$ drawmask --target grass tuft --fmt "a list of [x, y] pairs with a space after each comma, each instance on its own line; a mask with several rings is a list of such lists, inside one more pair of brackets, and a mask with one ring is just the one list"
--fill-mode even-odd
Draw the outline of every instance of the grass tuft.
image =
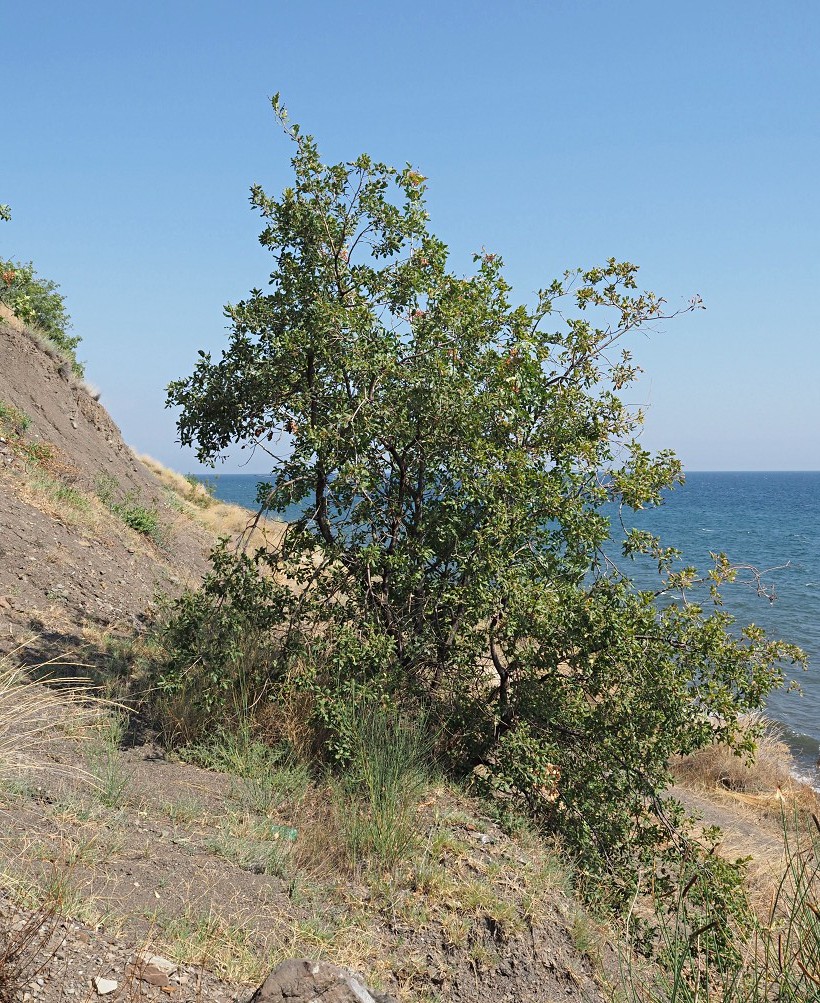
[[337, 782], [335, 796], [340, 826], [354, 864], [371, 856], [384, 865], [393, 866], [405, 857], [418, 840], [416, 819], [418, 806], [431, 782], [431, 741], [426, 720], [422, 717], [412, 717], [398, 709], [386, 708], [375, 702], [364, 701], [350, 708], [348, 726], [351, 743], [351, 760], [344, 776]]

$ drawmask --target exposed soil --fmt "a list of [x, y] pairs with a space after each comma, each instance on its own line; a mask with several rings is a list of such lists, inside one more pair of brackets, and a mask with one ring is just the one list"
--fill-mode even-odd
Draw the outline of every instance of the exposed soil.
[[[170, 507], [167, 492], [126, 446], [113, 420], [81, 381], [72, 376], [58, 356], [48, 354], [34, 338], [0, 318], [0, 401], [24, 413], [32, 422], [24, 434], [28, 443], [47, 444], [51, 458], [41, 471], [5, 442], [0, 442], [0, 650], [8, 650], [34, 631], [40, 636], [42, 655], [56, 654], [81, 643], [83, 627], [135, 626], [157, 590], [175, 592], [183, 582], [196, 580], [205, 569], [210, 536]], [[159, 545], [112, 516], [96, 495], [104, 489], [113, 501], [127, 501], [157, 512]], [[80, 492], [87, 507], [80, 511], [48, 489], [51, 483]]]
[[[424, 807], [418, 823], [423, 860], [409, 861], [372, 881], [322, 853], [322, 830], [333, 830], [333, 804], [319, 792], [308, 804], [284, 801], [261, 812], [248, 804], [248, 790], [235, 778], [167, 760], [151, 744], [117, 752], [114, 769], [127, 779], [115, 803], [103, 804], [104, 784], [89, 785], [73, 773], [79, 761], [105, 780], [112, 765], [94, 739], [85, 747], [57, 734], [39, 751], [46, 768], [2, 795], [3, 834], [0, 845], [6, 875], [48, 889], [58, 885], [58, 913], [45, 926], [53, 934], [29, 965], [21, 991], [44, 1003], [97, 997], [90, 980], [98, 977], [118, 982], [111, 999], [201, 999], [224, 1003], [245, 999], [273, 966], [288, 956], [325, 958], [360, 973], [364, 982], [404, 999], [483, 1000], [601, 1000], [590, 959], [575, 946], [571, 932], [579, 912], [548, 869], [556, 866], [542, 848], [521, 846], [479, 813], [476, 806], [442, 789]], [[299, 826], [293, 846], [275, 868], [236, 851], [243, 844], [237, 833], [260, 827]], [[139, 950], [180, 962], [180, 977], [163, 987], [142, 984], [132, 970]], [[0, 910], [21, 925], [27, 917], [6, 898]], [[262, 855], [272, 845], [261, 838], [258, 847]]]

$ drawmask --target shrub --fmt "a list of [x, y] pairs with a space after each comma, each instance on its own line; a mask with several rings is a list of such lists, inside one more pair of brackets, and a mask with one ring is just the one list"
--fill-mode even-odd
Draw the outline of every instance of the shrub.
[[76, 349], [82, 338], [68, 334], [71, 324], [63, 295], [58, 292], [58, 283], [38, 277], [32, 263], [23, 263], [0, 259], [0, 301], [4, 302], [20, 320], [38, 330], [67, 357], [75, 374], [82, 377], [85, 367], [77, 360]]
[[282, 655], [287, 640], [275, 641], [287, 599], [287, 590], [277, 584], [272, 577], [261, 574], [257, 563], [248, 555], [231, 551], [225, 538], [212, 553], [212, 568], [199, 590], [188, 590], [172, 604], [158, 632], [165, 652], [155, 665], [154, 711], [167, 741], [193, 742], [232, 722], [236, 728], [247, 721], [249, 711], [284, 678]]
[[152, 507], [147, 507], [139, 503], [131, 492], [122, 497], [115, 479], [108, 475], [103, 475], [96, 481], [96, 493], [99, 499], [108, 507], [110, 511], [121, 519], [123, 523], [138, 532], [149, 537], [159, 544], [162, 540], [162, 529], [157, 510]]
[[767, 915], [759, 918], [713, 894], [714, 885], [698, 864], [688, 866], [672, 908], [658, 910], [657, 947], [659, 965], [640, 965], [632, 952], [623, 954], [619, 989], [628, 1003], [800, 1003], [820, 999], [820, 827], [816, 818], [787, 820], [784, 813], [785, 864]]

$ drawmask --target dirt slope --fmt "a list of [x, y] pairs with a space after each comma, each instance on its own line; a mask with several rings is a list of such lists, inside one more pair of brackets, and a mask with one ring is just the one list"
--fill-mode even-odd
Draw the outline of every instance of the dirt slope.
[[[83, 381], [74, 378], [59, 355], [46, 349], [39, 340], [6, 317], [0, 317], [0, 409], [25, 418], [25, 428], [0, 425], [0, 508], [0, 650], [6, 650], [34, 630], [55, 648], [76, 643], [89, 624], [101, 628], [137, 621], [157, 588], [174, 591], [183, 581], [194, 580], [203, 572], [211, 536], [173, 508], [166, 490], [123, 441], [117, 426]], [[110, 509], [115, 504], [136, 506], [156, 514], [157, 530], [152, 539], [128, 527]]]

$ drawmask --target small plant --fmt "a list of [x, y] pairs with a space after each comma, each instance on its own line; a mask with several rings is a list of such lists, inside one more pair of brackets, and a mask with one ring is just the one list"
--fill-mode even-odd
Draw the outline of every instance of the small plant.
[[404, 858], [416, 840], [418, 831], [417, 814], [418, 803], [430, 782], [431, 742], [426, 721], [423, 717], [415, 718], [393, 707], [386, 707], [369, 699], [349, 706], [347, 729], [351, 754], [343, 777], [337, 783], [337, 804], [341, 825], [354, 863], [370, 854], [389, 867]]
[[275, 824], [267, 819], [252, 819], [247, 817], [238, 822], [230, 820], [223, 823], [220, 834], [209, 843], [211, 850], [245, 870], [272, 875], [282, 878], [287, 876], [288, 862], [299, 832], [294, 827]]
[[132, 774], [124, 766], [121, 759], [120, 750], [126, 732], [128, 720], [123, 712], [116, 712], [101, 721], [94, 740], [87, 751], [87, 761], [89, 770], [96, 781], [96, 786], [101, 803], [110, 808], [119, 808], [125, 803], [127, 790], [132, 780]]
[[109, 475], [102, 475], [97, 479], [95, 487], [97, 496], [110, 511], [121, 519], [123, 523], [137, 532], [150, 538], [156, 543], [161, 543], [162, 529], [156, 508], [146, 506], [140, 503], [133, 494], [129, 493], [118, 499], [119, 487], [116, 480]]
[[28, 430], [31, 425], [31, 419], [25, 412], [3, 401], [0, 401], [0, 425], [6, 434], [12, 433], [16, 435], [21, 435]]
[[160, 529], [158, 514], [155, 509], [128, 502], [113, 504], [112, 510], [127, 526], [144, 535], [155, 539]]
[[259, 814], [267, 814], [287, 803], [292, 803], [303, 798], [311, 782], [309, 766], [294, 756], [287, 747], [272, 748], [253, 736], [248, 721], [242, 721], [235, 730], [223, 730], [212, 735], [206, 742], [183, 749], [183, 757], [206, 768], [231, 774], [239, 778], [232, 794], [243, 808]]

